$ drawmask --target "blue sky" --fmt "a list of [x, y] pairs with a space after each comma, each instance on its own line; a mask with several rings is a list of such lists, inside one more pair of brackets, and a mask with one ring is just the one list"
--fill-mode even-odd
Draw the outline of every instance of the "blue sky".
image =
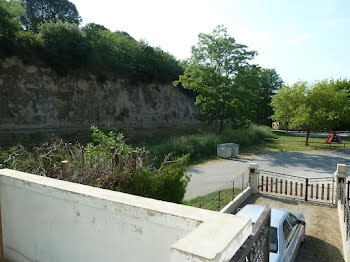
[[178, 0], [174, 1], [160, 0], [98, 0], [71, 0], [77, 7], [83, 19], [83, 23], [95, 22], [104, 25], [111, 30], [124, 30], [138, 40], [143, 39], [153, 46], [159, 46], [164, 50], [169, 52], [179, 59], [184, 59], [190, 56], [191, 45], [196, 45], [198, 33], [210, 33], [216, 25], [222, 24], [226, 26], [230, 35], [234, 37], [240, 43], [245, 44], [251, 49], [256, 50], [259, 54], [253, 62], [269, 68], [275, 68], [287, 84], [291, 84], [299, 80], [308, 81], [314, 81], [329, 78], [350, 77], [350, 0], [344, 0], [218, 0]]

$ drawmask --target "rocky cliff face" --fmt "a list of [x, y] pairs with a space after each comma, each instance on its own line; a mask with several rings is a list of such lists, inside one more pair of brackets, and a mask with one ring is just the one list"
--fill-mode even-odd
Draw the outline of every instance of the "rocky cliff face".
[[117, 79], [100, 82], [92, 75], [69, 76], [61, 77], [49, 68], [45, 68], [29, 65], [25, 65], [16, 57], [0, 60], [0, 130], [11, 129], [38, 128], [79, 127], [87, 127], [91, 125], [139, 125], [157, 123], [191, 122], [197, 119], [198, 113], [194, 105], [194, 101], [180, 90], [171, 85], [143, 84], [131, 85], [128, 81]]

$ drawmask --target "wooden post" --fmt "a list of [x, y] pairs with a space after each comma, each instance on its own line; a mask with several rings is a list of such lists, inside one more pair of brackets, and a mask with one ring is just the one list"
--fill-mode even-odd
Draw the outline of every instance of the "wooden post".
[[72, 143], [68, 143], [69, 154], [72, 155], [72, 152], [73, 148]]
[[113, 170], [116, 166], [115, 155], [115, 148], [114, 147], [110, 147], [110, 152], [112, 156], [112, 168]]
[[261, 191], [264, 191], [264, 176], [261, 176]]
[[149, 153], [150, 152], [146, 151], [143, 156], [143, 163], [141, 164], [145, 165], [147, 162], [149, 157]]
[[268, 177], [266, 177], [266, 192], [268, 192], [268, 181], [269, 181]]
[[271, 186], [270, 191], [272, 194], [273, 190], [273, 178], [271, 176]]
[[301, 183], [301, 186], [300, 197], [303, 197], [303, 183]]
[[293, 191], [292, 193], [293, 183], [291, 180], [290, 182], [290, 195], [292, 195]]
[[288, 185], [287, 184], [287, 180], [285, 180], [285, 193], [287, 196], [287, 189]]
[[321, 195], [321, 199], [324, 200], [324, 184], [322, 184]]
[[115, 153], [115, 163], [117, 170], [118, 174], [121, 170], [122, 168], [122, 157], [121, 153], [117, 153], [116, 155]]
[[313, 189], [314, 185], [312, 183], [311, 185], [311, 198], [313, 198]]
[[110, 147], [110, 151], [112, 155], [113, 154], [115, 153], [115, 148], [114, 147]]
[[133, 170], [136, 170], [138, 157], [138, 153], [135, 149], [133, 152], [132, 150], [133, 160]]
[[283, 182], [282, 178], [280, 181], [280, 194], [282, 194]]
[[275, 193], [278, 193], [278, 178], [276, 178], [276, 182]]
[[327, 200], [331, 199], [330, 198], [330, 185], [328, 182], [327, 187]]
[[136, 161], [137, 153], [135, 150], [131, 152], [129, 152], [129, 169], [130, 171], [134, 171], [136, 168]]
[[60, 162], [62, 163], [62, 178], [63, 180], [67, 180], [69, 179], [68, 175], [69, 167], [69, 161], [65, 160]]
[[318, 199], [319, 195], [319, 184], [316, 184], [316, 199]]
[[295, 182], [295, 196], [299, 195], [298, 194], [298, 182]]
[[36, 164], [39, 164], [39, 148], [38, 147], [34, 147], [33, 149], [34, 155], [34, 160]]

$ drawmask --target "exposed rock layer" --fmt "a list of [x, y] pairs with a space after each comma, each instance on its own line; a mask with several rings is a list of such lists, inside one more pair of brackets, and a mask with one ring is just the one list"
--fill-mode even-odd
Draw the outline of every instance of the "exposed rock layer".
[[92, 125], [141, 125], [157, 123], [165, 123], [188, 122], [196, 121], [198, 115], [193, 99], [187, 96], [183, 91], [168, 84], [140, 84], [132, 85], [129, 81], [118, 79], [101, 82], [97, 81], [94, 75], [72, 75], [61, 77], [49, 68], [44, 68], [31, 65], [25, 65], [16, 57], [0, 60], [0, 130], [11, 129], [41, 128], [86, 127]]

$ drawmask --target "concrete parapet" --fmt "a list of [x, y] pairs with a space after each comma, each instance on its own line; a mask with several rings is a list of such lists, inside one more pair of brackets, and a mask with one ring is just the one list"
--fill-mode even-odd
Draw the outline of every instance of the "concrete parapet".
[[142, 197], [30, 174], [7, 169], [0, 169], [0, 199], [3, 229], [3, 236], [5, 256], [5, 260], [22, 262], [37, 261], [117, 261], [121, 262], [138, 261], [174, 261], [178, 262], [187, 261], [228, 261], [251, 233], [252, 229], [251, 221], [247, 218]]
[[335, 189], [334, 191], [335, 205], [338, 205], [338, 199], [340, 199], [340, 187], [343, 186], [343, 190], [345, 190], [345, 184], [347, 176], [346, 171], [347, 173], [347, 165], [343, 164], [337, 164], [337, 169], [335, 173], [334, 174], [334, 179], [335, 183], [334, 185]]
[[240, 206], [252, 195], [252, 189], [253, 188], [249, 187], [242, 192], [238, 195], [222, 209], [219, 211], [222, 213], [227, 213], [231, 214], [235, 213]]

